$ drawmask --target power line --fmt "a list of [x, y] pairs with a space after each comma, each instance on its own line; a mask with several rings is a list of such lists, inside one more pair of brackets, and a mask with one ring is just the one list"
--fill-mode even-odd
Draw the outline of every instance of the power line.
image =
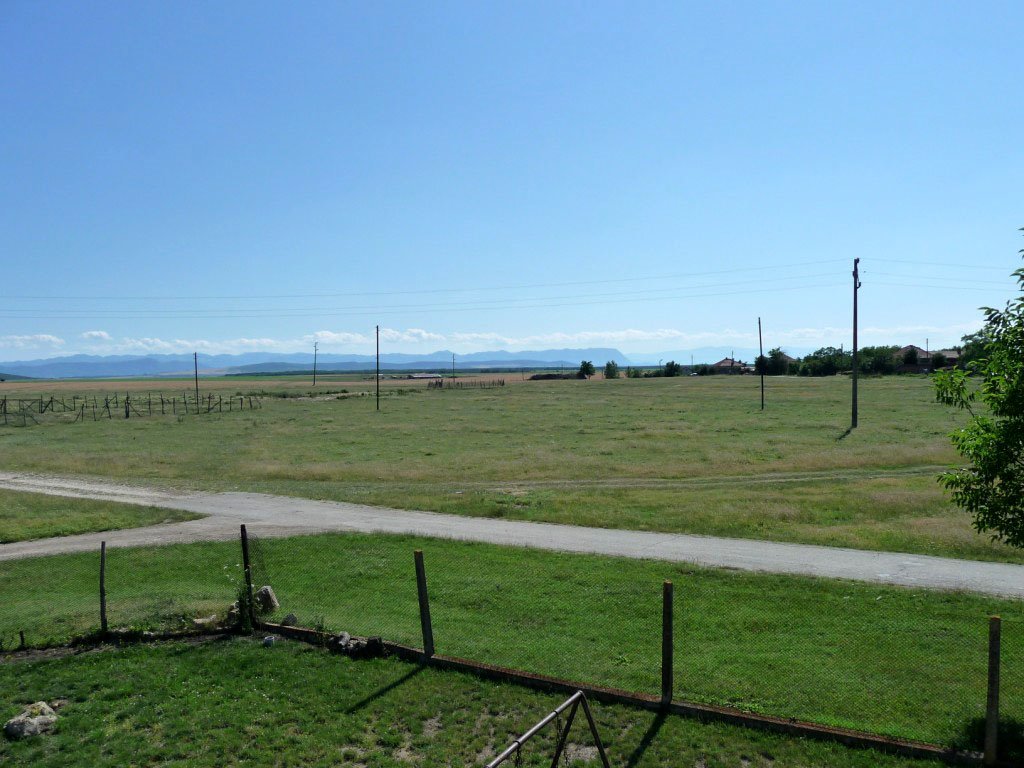
[[[757, 266], [722, 270], [582, 281], [552, 282], [530, 284], [453, 288], [423, 289], [400, 291], [357, 292], [337, 293], [256, 294], [173, 296], [141, 295], [128, 296], [122, 295], [4, 295], [0, 298], [26, 300], [160, 300], [174, 301], [195, 300], [258, 300], [288, 298], [335, 298], [381, 296], [500, 291], [621, 283], [699, 277], [762, 271], [770, 268]], [[777, 265], [773, 270], [836, 263], [844, 259], [828, 259]]]
[[997, 281], [995, 280], [978, 280], [969, 278], [955, 277], [947, 277], [928, 275], [911, 275], [905, 274], [864, 270], [865, 273], [889, 277], [916, 279], [922, 278], [931, 281], [955, 282], [961, 284], [993, 285], [1004, 286], [1008, 284], [1006, 280]]
[[[1005, 270], [1005, 267], [987, 266], [973, 264], [927, 261], [926, 262], [918, 261], [872, 257], [872, 263], [887, 263], [904, 264], [930, 268], [938, 266], [950, 267], [974, 270], [982, 269], [987, 270]], [[1010, 267], [1007, 275], [1015, 269], [1015, 267]]]
[[[369, 309], [376, 311], [379, 305], [364, 304], [345, 307], [317, 307], [219, 308], [215, 310], [193, 309], [101, 309], [110, 316], [140, 317], [149, 316], [161, 317], [190, 316], [194, 313], [216, 312], [218, 316], [254, 317], [269, 313], [290, 312], [316, 314], [345, 310]], [[556, 301], [571, 301], [601, 298], [650, 297], [656, 294], [681, 290], [679, 286], [624, 292], [594, 293], [512, 298], [504, 298], [501, 303], [509, 305], [521, 302]], [[387, 309], [429, 309], [444, 310], [452, 307], [483, 308], [494, 304], [494, 300], [479, 299], [474, 301], [394, 305]], [[742, 285], [760, 285], [766, 282], [791, 282], [792, 276], [687, 286], [684, 290], [689, 291], [720, 288]], [[73, 315], [89, 311], [82, 309], [48, 309], [54, 316]], [[14, 313], [30, 313], [42, 311], [37, 308], [4, 308], [1, 312]], [[832, 273], [814, 273], [800, 276], [805, 280], [815, 278], [835, 277]]]
[[872, 284], [877, 286], [908, 288], [915, 288], [935, 290], [984, 291], [982, 292], [993, 293], [993, 288], [989, 288], [977, 286], [965, 286], [939, 285], [923, 283], [900, 283], [880, 281]]
[[[260, 318], [361, 316], [380, 314], [426, 314], [440, 312], [511, 311], [523, 309], [549, 308], [684, 300], [688, 299], [722, 297], [760, 293], [794, 291], [836, 287], [843, 284], [836, 282], [830, 283], [805, 284], [736, 291], [722, 291], [707, 293], [691, 293], [656, 297], [646, 296], [626, 299], [581, 297], [577, 300], [534, 303], [504, 304], [500, 302], [492, 302], [475, 306], [429, 306], [425, 308], [388, 308], [384, 309], [368, 307], [357, 310], [299, 310], [260, 314], [220, 314], [216, 311], [178, 314], [152, 314], [142, 315], [129, 313], [114, 315], [98, 313], [82, 314], [60, 314], [8, 315], [6, 309], [0, 311], [0, 317], [18, 319], [85, 319], [89, 320], [108, 319], [120, 320], [127, 319], [255, 319]], [[544, 302], [544, 299], [525, 299], [524, 301]]]

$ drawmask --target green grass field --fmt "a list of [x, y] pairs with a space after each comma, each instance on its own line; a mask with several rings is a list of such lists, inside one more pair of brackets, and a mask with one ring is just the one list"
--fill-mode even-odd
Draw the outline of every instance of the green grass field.
[[[564, 554], [436, 540], [358, 535], [257, 539], [253, 546], [257, 584], [271, 583], [282, 603], [277, 618], [294, 611], [301, 624], [421, 644], [411, 551], [425, 550], [437, 652], [574, 680], [649, 693], [658, 693], [660, 677], [660, 600], [662, 580], [671, 578], [676, 588], [676, 695], [681, 698], [947, 744], [959, 744], [985, 706], [986, 616], [1000, 612], [1004, 618], [1004, 715], [1024, 720], [1024, 614], [1020, 602], [953, 593], [931, 592], [835, 581], [712, 570], [659, 562]], [[111, 627], [188, 627], [192, 618], [225, 611], [240, 583], [238, 543], [213, 543], [108, 551], [107, 594]], [[9, 649], [22, 629], [29, 644], [60, 640], [98, 626], [97, 553], [2, 562], [0, 591], [5, 597], [0, 634]]]
[[[66, 658], [0, 662], [0, 717], [14, 716], [25, 703], [66, 698], [55, 733], [18, 742], [0, 741], [0, 764], [35, 767], [164, 765], [215, 768], [223, 766], [283, 766], [383, 768], [480, 765], [554, 707], [561, 698], [390, 660], [353, 661], [296, 643], [280, 642], [269, 650], [252, 641], [239, 639], [194, 645], [177, 643], [90, 652]], [[596, 703], [593, 712], [613, 766], [621, 768], [734, 767], [767, 768], [889, 768], [938, 765], [843, 747]], [[569, 737], [573, 767], [593, 765], [592, 743], [581, 714]], [[549, 765], [553, 741], [549, 727], [523, 750], [523, 766]]]
[[[349, 393], [309, 398], [309, 382], [293, 379], [227, 379], [203, 381], [204, 391], [279, 393], [289, 398], [266, 397], [261, 411], [186, 418], [140, 418], [0, 429], [0, 468], [94, 476], [188, 487], [249, 490], [486, 516], [817, 543], [1024, 563], [1024, 554], [974, 533], [967, 515], [954, 507], [934, 478], [957, 459], [947, 436], [964, 418], [935, 403], [930, 380], [913, 376], [862, 381], [860, 427], [849, 434], [849, 382], [845, 379], [769, 379], [766, 412], [760, 412], [757, 378], [720, 376], [646, 380], [526, 382], [510, 379], [506, 388], [431, 392], [422, 383], [385, 381], [381, 413], [375, 412], [369, 382], [352, 376], [323, 382], [322, 391]], [[64, 392], [156, 389], [180, 393], [181, 382], [60, 383]], [[41, 383], [0, 385], [9, 396], [38, 392]]]
[[202, 516], [187, 512], [150, 507], [142, 507], [112, 502], [65, 498], [0, 490], [0, 544], [27, 540], [137, 527], [196, 519]]

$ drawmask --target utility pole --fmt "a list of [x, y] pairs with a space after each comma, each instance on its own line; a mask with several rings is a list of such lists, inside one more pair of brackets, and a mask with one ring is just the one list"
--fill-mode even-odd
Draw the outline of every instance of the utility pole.
[[761, 387], [761, 410], [763, 411], [765, 407], [765, 384], [764, 380], [766, 363], [768, 362], [764, 359], [763, 351], [762, 330], [761, 317], [758, 318], [759, 340], [759, 358], [761, 365], [760, 385]]
[[195, 391], [196, 399], [196, 408], [198, 414], [199, 400], [199, 390], [198, 371], [197, 352], [194, 352]]
[[318, 342], [314, 342], [314, 350], [313, 373], [313, 381], [312, 383], [315, 388], [316, 384], [317, 360]]
[[379, 332], [379, 324], [376, 327], [376, 410], [380, 411], [380, 355]]
[[859, 258], [854, 258], [853, 277], [853, 340], [852, 363], [852, 410], [851, 429], [858, 427], [858, 291], [861, 286], [859, 278]]

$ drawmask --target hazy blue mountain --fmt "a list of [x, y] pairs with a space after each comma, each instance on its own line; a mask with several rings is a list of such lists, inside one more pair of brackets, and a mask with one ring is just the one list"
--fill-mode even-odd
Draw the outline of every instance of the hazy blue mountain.
[[[3, 369], [12, 376], [39, 378], [85, 378], [142, 377], [188, 375], [194, 370], [192, 354], [153, 354], [149, 355], [76, 355], [2, 363]], [[456, 369], [461, 370], [495, 367], [514, 368], [529, 368], [563, 366], [576, 368], [583, 359], [590, 360], [600, 367], [608, 360], [614, 360], [623, 366], [631, 363], [619, 350], [603, 348], [585, 348], [515, 352], [495, 351], [456, 356]], [[255, 352], [235, 355], [198, 355], [200, 374], [287, 372], [312, 369], [313, 357], [312, 353], [264, 353]], [[387, 353], [381, 355], [381, 365], [384, 370], [405, 369], [450, 370], [453, 354], [445, 349], [431, 353]], [[375, 355], [339, 354], [321, 354], [316, 358], [320, 370], [369, 370], [375, 366]]]

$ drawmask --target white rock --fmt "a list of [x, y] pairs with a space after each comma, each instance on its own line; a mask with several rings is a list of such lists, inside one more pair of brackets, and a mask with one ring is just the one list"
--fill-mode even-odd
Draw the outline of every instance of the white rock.
[[4, 726], [5, 736], [10, 739], [18, 739], [41, 734], [50, 730], [57, 721], [57, 717], [52, 708], [45, 702], [36, 702], [28, 707], [19, 715], [9, 720]]
[[268, 585], [260, 588], [254, 595], [254, 601], [257, 611], [262, 614], [270, 613], [280, 608], [280, 604], [272, 588]]

